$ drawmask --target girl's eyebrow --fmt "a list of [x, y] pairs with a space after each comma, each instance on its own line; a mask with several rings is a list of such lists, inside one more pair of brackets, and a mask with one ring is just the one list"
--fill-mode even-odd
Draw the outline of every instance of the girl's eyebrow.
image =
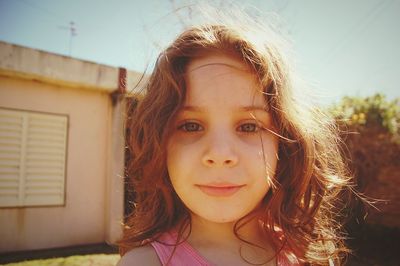
[[[247, 111], [245, 112], [254, 111], [260, 111], [268, 113], [268, 111], [266, 107], [264, 106], [239, 106], [237, 109], [240, 111]], [[181, 110], [183, 111], [196, 112], [204, 112], [208, 109], [203, 107], [198, 106], [184, 105]]]

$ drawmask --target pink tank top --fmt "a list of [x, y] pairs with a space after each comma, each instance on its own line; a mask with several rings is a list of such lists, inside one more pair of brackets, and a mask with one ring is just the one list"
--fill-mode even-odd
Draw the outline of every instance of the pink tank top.
[[[155, 241], [150, 243], [155, 250], [159, 259], [163, 266], [169, 265], [170, 266], [182, 266], [186, 265], [197, 266], [215, 266], [209, 262], [198, 253], [190, 244], [185, 241], [178, 245], [177, 245], [172, 257], [170, 257], [174, 249], [174, 245], [176, 241], [177, 235], [175, 231], [170, 233], [164, 233], [159, 239], [160, 242]], [[298, 261], [294, 255], [286, 253], [282, 251], [277, 256], [277, 266], [297, 266], [301, 265]]]

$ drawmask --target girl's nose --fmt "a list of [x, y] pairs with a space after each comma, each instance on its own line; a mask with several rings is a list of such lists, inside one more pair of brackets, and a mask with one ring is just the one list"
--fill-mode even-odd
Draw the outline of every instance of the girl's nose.
[[202, 157], [202, 162], [205, 166], [210, 167], [222, 166], [225, 167], [231, 167], [235, 166], [238, 162], [238, 156], [235, 151], [234, 142], [229, 136], [220, 134], [215, 136], [210, 136], [207, 138], [207, 142], [204, 153]]

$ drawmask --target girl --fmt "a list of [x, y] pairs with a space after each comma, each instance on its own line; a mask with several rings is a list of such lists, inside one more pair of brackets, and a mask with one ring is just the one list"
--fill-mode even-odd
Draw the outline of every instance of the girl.
[[347, 184], [347, 177], [337, 144], [337, 137], [328, 119], [315, 109], [306, 108], [293, 93], [294, 84], [290, 69], [281, 50], [281, 44], [271, 30], [254, 21], [234, 21], [188, 28], [160, 55], [147, 85], [146, 93], [135, 108], [129, 121], [129, 146], [132, 158], [128, 171], [135, 193], [135, 207], [126, 224], [124, 234], [119, 244], [122, 257], [118, 266], [135, 265], [331, 265], [340, 261], [345, 251], [335, 218], [338, 194]]

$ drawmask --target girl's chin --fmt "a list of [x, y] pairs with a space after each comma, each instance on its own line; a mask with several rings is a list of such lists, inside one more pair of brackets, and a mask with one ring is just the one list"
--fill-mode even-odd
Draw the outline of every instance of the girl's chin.
[[197, 219], [203, 222], [207, 222], [219, 224], [231, 224], [236, 222], [240, 219], [246, 215], [244, 213], [243, 215], [239, 214], [221, 215], [223, 213], [215, 213], [211, 214], [209, 213], [201, 215], [191, 213], [192, 215], [192, 219]]

